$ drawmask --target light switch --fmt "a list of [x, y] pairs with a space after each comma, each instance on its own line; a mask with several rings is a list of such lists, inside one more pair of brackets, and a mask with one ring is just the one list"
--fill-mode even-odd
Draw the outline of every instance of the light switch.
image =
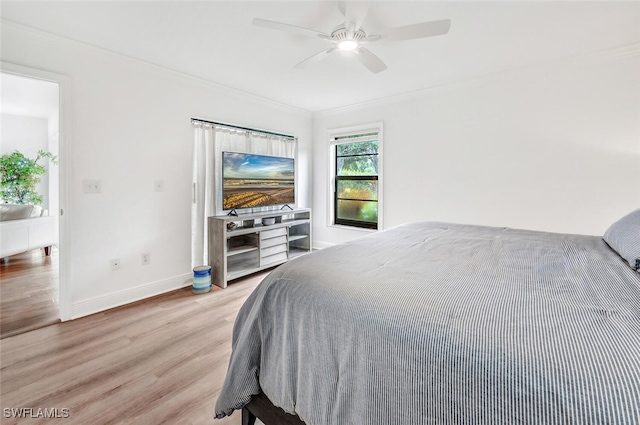
[[83, 193], [86, 194], [97, 194], [101, 193], [101, 181], [99, 180], [89, 180], [85, 179], [87, 180], [83, 180]]

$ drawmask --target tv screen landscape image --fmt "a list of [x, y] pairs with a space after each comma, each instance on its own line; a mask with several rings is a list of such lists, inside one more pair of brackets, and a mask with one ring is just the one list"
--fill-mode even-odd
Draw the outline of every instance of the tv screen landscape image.
[[293, 158], [280, 157], [230, 152], [223, 152], [222, 160], [223, 178], [223, 210], [258, 207], [274, 205], [293, 204], [295, 200], [295, 164]]

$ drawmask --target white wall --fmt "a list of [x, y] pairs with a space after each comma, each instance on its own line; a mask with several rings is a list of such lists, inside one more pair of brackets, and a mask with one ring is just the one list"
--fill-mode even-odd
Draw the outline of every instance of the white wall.
[[[69, 246], [61, 247], [69, 256], [69, 274], [72, 302], [72, 316], [76, 317], [179, 287], [190, 282], [190, 223], [192, 167], [192, 132], [190, 118], [196, 117], [283, 132], [299, 136], [299, 162], [300, 206], [310, 206], [311, 114], [280, 105], [91, 47], [12, 24], [2, 26], [2, 61], [69, 76], [67, 99], [67, 129], [62, 128], [63, 167], [67, 182], [67, 198], [64, 205]], [[83, 194], [82, 183], [84, 179], [101, 180], [102, 194]], [[152, 264], [142, 267], [139, 255], [150, 251]], [[121, 259], [121, 270], [111, 271], [110, 259]], [[164, 192], [153, 192], [156, 179], [164, 182]]]
[[[36, 159], [39, 150], [49, 151], [48, 123], [48, 119], [8, 114], [3, 113], [2, 115], [0, 155], [9, 154], [15, 151], [19, 151], [24, 154], [27, 158]], [[42, 196], [43, 200], [42, 207], [46, 209], [50, 209], [49, 181], [50, 175], [48, 173], [40, 177], [41, 181], [36, 185], [36, 191]], [[49, 170], [49, 160], [45, 158], [37, 162]]]
[[547, 64], [432, 89], [423, 93], [314, 115], [314, 239], [318, 246], [341, 242], [364, 234], [359, 231], [330, 227], [326, 205], [329, 201], [329, 154], [327, 130], [381, 121], [384, 125], [384, 228], [415, 220], [430, 220], [514, 227], [548, 231], [601, 235], [614, 220], [640, 206], [640, 52], [632, 46], [628, 50], [619, 49]]

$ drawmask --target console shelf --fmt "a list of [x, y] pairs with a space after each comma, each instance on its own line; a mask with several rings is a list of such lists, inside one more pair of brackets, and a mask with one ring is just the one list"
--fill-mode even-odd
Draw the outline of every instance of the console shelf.
[[289, 242], [290, 242], [306, 238], [308, 236], [304, 235], [290, 235], [289, 238]]
[[228, 249], [227, 255], [230, 256], [243, 254], [247, 252], [253, 251], [258, 249], [257, 247], [251, 246], [238, 246], [240, 247], [236, 247]]
[[[226, 287], [228, 281], [278, 265], [296, 257], [310, 252], [312, 247], [311, 222], [311, 210], [302, 208], [288, 211], [272, 211], [253, 214], [244, 214], [237, 216], [221, 216], [209, 217], [209, 264], [212, 268], [212, 283], [222, 288]], [[262, 218], [275, 218], [275, 223], [271, 225], [262, 225]]]

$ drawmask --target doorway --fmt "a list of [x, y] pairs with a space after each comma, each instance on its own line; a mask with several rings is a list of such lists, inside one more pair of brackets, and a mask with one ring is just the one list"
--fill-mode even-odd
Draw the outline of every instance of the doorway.
[[[28, 217], [5, 215], [0, 223], [3, 257], [0, 266], [0, 338], [12, 336], [68, 319], [68, 295], [64, 284], [64, 238], [61, 202], [63, 193], [61, 184], [62, 150], [62, 82], [65, 78], [51, 73], [10, 64], [2, 63], [0, 74], [2, 89], [2, 144], [0, 148], [0, 155], [11, 154], [17, 151], [32, 160], [36, 159], [41, 151], [49, 152], [57, 158], [57, 164], [53, 164], [46, 158], [40, 158], [37, 163], [46, 168], [46, 173], [41, 176], [35, 191], [41, 198]], [[21, 204], [21, 200], [3, 199], [2, 204], [12, 203]]]

